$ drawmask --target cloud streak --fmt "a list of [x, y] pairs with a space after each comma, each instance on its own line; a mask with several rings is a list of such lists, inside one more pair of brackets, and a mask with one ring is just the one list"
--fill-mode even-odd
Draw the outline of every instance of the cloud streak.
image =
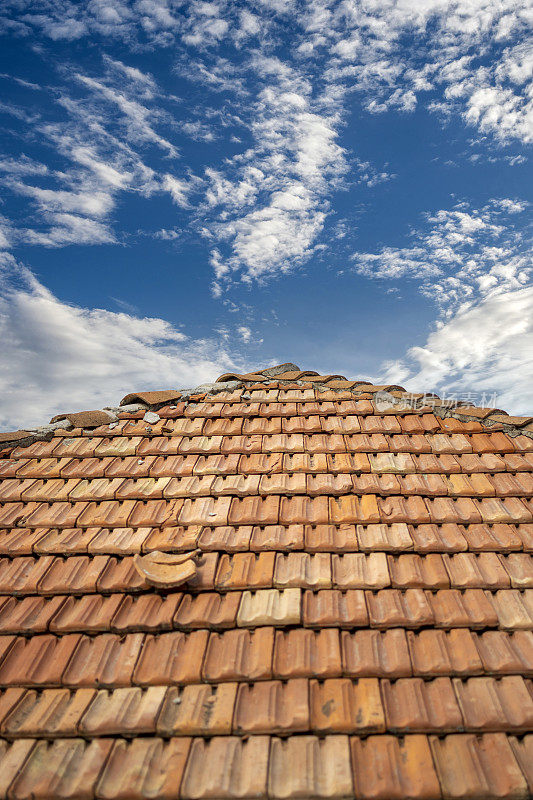
[[[59, 412], [117, 404], [123, 395], [133, 390], [188, 387], [197, 385], [230, 369], [242, 368], [242, 361], [233, 357], [228, 347], [221, 347], [217, 339], [193, 340], [165, 320], [112, 312], [104, 309], [90, 309], [64, 303], [47, 290], [31, 273], [18, 267], [19, 280], [4, 281], [0, 299], [0, 333], [3, 343], [0, 355], [0, 368], [4, 379], [0, 427], [9, 429], [15, 420], [20, 427], [45, 424], [52, 415]], [[234, 337], [247, 342], [247, 329], [241, 327]], [[12, 269], [16, 266], [12, 260], [6, 267]]]

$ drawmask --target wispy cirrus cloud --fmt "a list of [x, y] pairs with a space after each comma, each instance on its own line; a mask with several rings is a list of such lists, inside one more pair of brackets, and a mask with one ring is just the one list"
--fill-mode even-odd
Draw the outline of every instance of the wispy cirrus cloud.
[[[101, 137], [113, 154], [111, 161], [129, 164], [124, 190], [167, 191], [175, 203], [203, 216], [198, 230], [214, 242], [212, 259], [219, 288], [236, 279], [263, 280], [292, 269], [313, 254], [327, 220], [330, 200], [345, 178], [372, 187], [391, 178], [389, 169], [369, 164], [338, 144], [352, 93], [359, 94], [369, 114], [390, 110], [410, 114], [420, 103], [437, 112], [461, 115], [467, 124], [504, 142], [515, 139], [527, 142], [532, 138], [531, 83], [533, 56], [523, 37], [528, 24], [528, 0], [503, 0], [499, 5], [480, 0], [464, 5], [455, 0], [431, 0], [423, 4], [328, 0], [262, 3], [249, 9], [225, 1], [189, 2], [177, 9], [161, 0], [147, 0], [57, 4], [54, 0], [41, 0], [39, 6], [3, 0], [4, 18], [18, 21], [22, 31], [36, 30], [53, 39], [78, 39], [88, 35], [121, 40], [154, 50], [175, 47], [177, 72], [226, 98], [226, 113], [243, 128], [246, 143], [234, 158], [202, 165], [192, 181], [182, 170], [164, 172], [145, 152], [153, 146], [170, 158], [178, 156], [178, 146], [172, 136], [173, 115], [160, 106], [161, 93], [153, 76], [106, 55], [104, 75], [74, 74], [89, 94], [83, 102], [64, 93], [59, 101], [72, 117], [90, 128], [92, 139]], [[182, 120], [183, 133], [199, 141], [213, 142], [223, 121], [212, 117], [208, 101], [202, 117]], [[120, 141], [124, 136], [129, 152], [121, 151]], [[115, 162], [108, 166], [120, 173]]]
[[385, 246], [374, 253], [356, 252], [351, 256], [357, 273], [373, 279], [392, 281], [406, 278], [418, 282], [421, 291], [439, 305], [443, 314], [448, 317], [459, 308], [487, 295], [521, 288], [530, 282], [533, 269], [526, 222], [522, 217], [528, 206], [525, 202], [504, 198], [491, 200], [482, 208], [473, 208], [466, 202], [459, 203], [450, 209], [443, 209], [424, 215], [423, 225], [409, 233], [409, 246], [399, 247]]

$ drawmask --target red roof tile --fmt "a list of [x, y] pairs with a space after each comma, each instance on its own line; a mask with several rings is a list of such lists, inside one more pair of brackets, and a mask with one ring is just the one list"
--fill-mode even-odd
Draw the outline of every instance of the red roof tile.
[[[533, 793], [533, 688], [533, 430], [529, 418], [511, 418], [495, 409], [445, 408], [437, 397], [408, 397], [403, 390], [307, 372], [290, 365], [235, 377], [232, 389], [143, 393], [123, 399], [145, 407], [110, 424], [110, 414], [72, 416], [73, 428], [50, 430], [45, 441], [32, 432], [4, 435], [0, 471], [0, 798], [135, 800], [148, 797], [206, 800], [317, 798], [369, 800], [523, 797]], [[152, 586], [135, 567], [134, 556], [188, 554], [199, 549], [193, 575], [182, 585]], [[143, 419], [147, 407], [158, 411], [152, 424]], [[388, 392], [387, 408], [375, 396], [379, 390]]]

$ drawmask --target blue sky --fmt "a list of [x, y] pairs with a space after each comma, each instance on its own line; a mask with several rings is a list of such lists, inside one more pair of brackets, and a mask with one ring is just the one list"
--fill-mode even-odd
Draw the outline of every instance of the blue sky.
[[533, 134], [531, 12], [530, 0], [404, 2], [388, 0], [259, 0], [254, 3], [93, 0], [87, 3], [0, 0], [0, 224], [1, 426], [6, 429], [45, 422], [54, 413], [113, 404], [131, 390], [186, 387], [211, 379], [230, 368], [249, 369], [289, 360], [303, 367], [447, 394], [524, 413], [533, 410], [533, 289], [531, 281], [531, 171], [529, 152]]

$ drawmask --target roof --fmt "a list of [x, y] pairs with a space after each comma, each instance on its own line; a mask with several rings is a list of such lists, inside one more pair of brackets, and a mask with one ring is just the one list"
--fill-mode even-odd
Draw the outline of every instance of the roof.
[[58, 415], [48, 427], [1, 435], [0, 472], [0, 799], [79, 798], [86, 800], [281, 798], [524, 798], [533, 794], [533, 419], [510, 417], [500, 410], [445, 406], [435, 395], [410, 395], [401, 388], [325, 376], [287, 364], [243, 375], [231, 373], [194, 390], [131, 393], [114, 409]]

